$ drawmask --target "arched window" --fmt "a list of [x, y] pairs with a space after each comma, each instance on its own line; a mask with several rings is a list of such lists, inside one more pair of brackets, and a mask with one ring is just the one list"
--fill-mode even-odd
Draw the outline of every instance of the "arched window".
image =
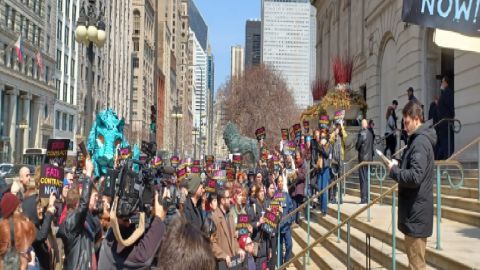
[[141, 17], [140, 12], [139, 10], [135, 9], [133, 13], [133, 18], [134, 34], [140, 34], [140, 22]]

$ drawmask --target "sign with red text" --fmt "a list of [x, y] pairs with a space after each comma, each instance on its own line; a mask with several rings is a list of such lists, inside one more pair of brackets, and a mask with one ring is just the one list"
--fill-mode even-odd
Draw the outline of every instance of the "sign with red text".
[[47, 143], [46, 157], [45, 162], [47, 164], [55, 165], [60, 167], [64, 167], [67, 159], [68, 150], [70, 145], [70, 139], [49, 139]]
[[60, 167], [48, 164], [41, 165], [41, 172], [39, 182], [39, 198], [49, 198], [50, 194], [54, 192], [57, 196], [60, 196], [63, 188], [64, 169]]
[[237, 216], [237, 221], [236, 230], [238, 231], [238, 235], [239, 237], [243, 235], [248, 235], [249, 233], [248, 229], [250, 225], [249, 220], [249, 216], [246, 214], [241, 214]]
[[267, 233], [271, 235], [274, 234], [277, 230], [278, 215], [277, 215], [272, 211], [267, 211], [264, 215], [265, 222], [262, 226], [262, 230]]
[[262, 127], [260, 128], [255, 131], [255, 135], [256, 135], [258, 141], [263, 140], [266, 138], [266, 132], [265, 127]]
[[170, 160], [171, 166], [173, 167], [177, 167], [180, 161], [179, 157], [177, 156], [172, 156]]
[[207, 184], [205, 188], [205, 192], [210, 193], [216, 193], [217, 181], [213, 179], [208, 179]]

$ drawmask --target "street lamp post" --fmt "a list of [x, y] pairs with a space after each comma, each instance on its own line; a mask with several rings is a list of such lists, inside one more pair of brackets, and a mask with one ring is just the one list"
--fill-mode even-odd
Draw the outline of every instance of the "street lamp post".
[[85, 115], [86, 119], [85, 128], [85, 134], [88, 133], [92, 125], [92, 108], [93, 74], [94, 53], [93, 50], [94, 45], [98, 48], [102, 48], [106, 40], [105, 24], [103, 20], [104, 12], [104, 8], [102, 2], [99, 1], [98, 7], [99, 13], [96, 12], [97, 6], [97, 0], [88, 0], [87, 10], [85, 10], [85, 5], [82, 4], [77, 22], [77, 26], [75, 32], [75, 40], [79, 43], [84, 44], [87, 48], [88, 69], [87, 70], [87, 89], [85, 104], [86, 102], [86, 108]]
[[[177, 105], [175, 106], [174, 107], [174, 111], [172, 115], [171, 115], [175, 120], [175, 151], [175, 155], [178, 155], [178, 123], [179, 119], [182, 119], [183, 115], [181, 112], [179, 105], [178, 107], [178, 97], [177, 100]], [[177, 91], [178, 93], [178, 90]]]
[[196, 143], [197, 135], [199, 134], [198, 129], [199, 128], [195, 127], [192, 132], [192, 133], [194, 136], [194, 146], [193, 144], [194, 150], [193, 148], [194, 152], [194, 159], [196, 159]]

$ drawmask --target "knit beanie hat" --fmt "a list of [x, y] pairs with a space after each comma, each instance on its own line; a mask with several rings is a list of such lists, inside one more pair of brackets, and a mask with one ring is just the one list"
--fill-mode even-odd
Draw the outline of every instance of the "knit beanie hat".
[[20, 203], [20, 201], [18, 197], [11, 193], [6, 193], [2, 198], [1, 202], [0, 203], [0, 210], [1, 216], [5, 219], [12, 215]]
[[189, 194], [195, 194], [197, 191], [202, 182], [200, 175], [192, 174], [188, 182], [188, 190]]
[[245, 250], [245, 248], [247, 240], [250, 237], [247, 235], [242, 235], [239, 239], [239, 247], [243, 250]]

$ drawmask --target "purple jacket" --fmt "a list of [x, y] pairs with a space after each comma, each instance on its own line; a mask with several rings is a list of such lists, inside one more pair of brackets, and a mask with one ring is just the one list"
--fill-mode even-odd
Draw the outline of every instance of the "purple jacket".
[[298, 195], [304, 196], [305, 194], [305, 189], [306, 169], [306, 164], [304, 160], [300, 165], [301, 166], [297, 166], [297, 178], [295, 184], [295, 191], [293, 192], [292, 197], [294, 197]]

